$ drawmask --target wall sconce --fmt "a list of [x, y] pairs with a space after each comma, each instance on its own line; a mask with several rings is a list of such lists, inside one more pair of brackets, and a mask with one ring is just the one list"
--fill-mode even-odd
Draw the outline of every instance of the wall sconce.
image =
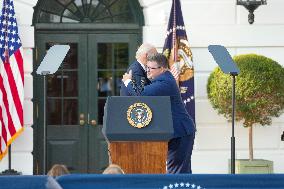
[[237, 5], [243, 5], [249, 12], [248, 18], [248, 22], [251, 24], [253, 24], [254, 20], [254, 16], [253, 12], [261, 5], [265, 5], [267, 4], [266, 0], [237, 0]]

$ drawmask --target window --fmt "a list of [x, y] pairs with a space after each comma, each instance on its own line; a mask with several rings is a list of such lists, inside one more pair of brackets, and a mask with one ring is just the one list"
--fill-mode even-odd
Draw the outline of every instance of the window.
[[91, 23], [89, 22], [96, 23], [137, 23], [135, 14], [132, 13], [132, 6], [134, 6], [133, 0], [46, 0], [41, 2], [38, 10], [37, 8], [36, 19], [37, 23]]

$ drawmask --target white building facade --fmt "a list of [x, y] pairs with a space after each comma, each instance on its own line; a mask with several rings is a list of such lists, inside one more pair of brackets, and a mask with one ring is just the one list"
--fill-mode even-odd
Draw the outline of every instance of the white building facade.
[[[192, 165], [193, 173], [204, 173], [208, 174], [223, 173], [228, 173], [228, 162], [231, 156], [230, 146], [231, 128], [231, 123], [228, 123], [225, 118], [217, 114], [209, 102], [207, 96], [206, 88], [208, 76], [217, 65], [210, 54], [207, 49], [208, 45], [215, 44], [219, 44], [225, 46], [229, 51], [232, 56], [240, 54], [254, 53], [266, 56], [273, 59], [284, 67], [284, 13], [282, 10], [284, 6], [284, 0], [267, 0], [267, 5], [259, 7], [255, 12], [255, 21], [253, 25], [250, 25], [247, 20], [248, 11], [243, 6], [237, 6], [235, 0], [181, 0], [182, 10], [188, 38], [192, 50], [195, 69], [196, 124], [198, 130], [196, 136], [195, 145], [192, 157]], [[32, 22], [34, 11], [33, 7], [37, 4], [37, 0], [14, 0], [15, 9], [20, 35], [24, 49], [25, 92], [24, 111], [24, 122], [25, 131], [15, 141], [12, 145], [12, 168], [30, 176], [34, 172], [33, 153], [34, 140], [33, 129], [33, 117], [34, 108], [32, 100], [33, 98], [33, 65], [34, 29]], [[284, 173], [284, 141], [281, 141], [281, 135], [284, 130], [284, 115], [278, 118], [274, 118], [271, 126], [256, 126], [254, 130], [254, 149], [256, 159], [266, 159], [274, 162], [274, 173]], [[143, 42], [149, 42], [156, 46], [160, 52], [163, 48], [167, 24], [171, 6], [171, 0], [139, 0], [140, 5], [143, 9], [144, 19], [145, 24], [143, 27], [142, 38]], [[236, 143], [236, 158], [243, 159], [248, 158], [248, 130], [242, 127], [242, 124], [237, 122], [235, 127]], [[0, 163], [0, 172], [8, 168], [8, 155]]]

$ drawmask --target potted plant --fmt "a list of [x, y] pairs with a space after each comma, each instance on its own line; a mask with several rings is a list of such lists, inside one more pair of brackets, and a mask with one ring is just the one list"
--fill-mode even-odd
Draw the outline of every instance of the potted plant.
[[[236, 108], [235, 117], [237, 121], [243, 121], [243, 126], [248, 128], [249, 134], [249, 160], [253, 161], [253, 125], [259, 125], [264, 126], [271, 125], [271, 117], [279, 117], [284, 108], [284, 68], [275, 61], [269, 58], [260, 55], [252, 54], [247, 54], [243, 55], [240, 55], [233, 58], [235, 62], [240, 69], [240, 73], [236, 78]], [[208, 79], [207, 88], [208, 97], [214, 109], [216, 109], [218, 113], [224, 115], [227, 119], [231, 120], [232, 104], [232, 77], [223, 73], [220, 68], [216, 68], [210, 75]]]

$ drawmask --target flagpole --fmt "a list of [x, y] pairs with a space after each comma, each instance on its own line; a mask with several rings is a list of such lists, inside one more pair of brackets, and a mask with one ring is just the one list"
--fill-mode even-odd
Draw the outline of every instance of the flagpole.
[[8, 148], [8, 170], [11, 171], [11, 144]]
[[[173, 54], [173, 64], [172, 66], [176, 65], [177, 59], [178, 61], [177, 55], [178, 57], [177, 51], [178, 47], [177, 46], [177, 41], [176, 37], [177, 37], [176, 33], [177, 28], [176, 23], [176, 0], [173, 0], [173, 29], [172, 38]], [[177, 76], [176, 81], [176, 82], [179, 87], [179, 76]], [[170, 69], [172, 69], [171, 67]]]
[[174, 6], [174, 11], [173, 18], [174, 16], [173, 20], [174, 18], [173, 23], [173, 38], [172, 36], [173, 42], [172, 40], [173, 45], [174, 55], [173, 60], [175, 64], [177, 61], [177, 50], [176, 35], [176, 11], [175, 6], [176, 8], [175, 4], [175, 0], [173, 0]]
[[0, 175], [21, 175], [21, 172], [17, 172], [17, 171], [11, 168], [11, 144], [8, 148], [8, 169], [3, 171], [3, 172], [0, 173]]

